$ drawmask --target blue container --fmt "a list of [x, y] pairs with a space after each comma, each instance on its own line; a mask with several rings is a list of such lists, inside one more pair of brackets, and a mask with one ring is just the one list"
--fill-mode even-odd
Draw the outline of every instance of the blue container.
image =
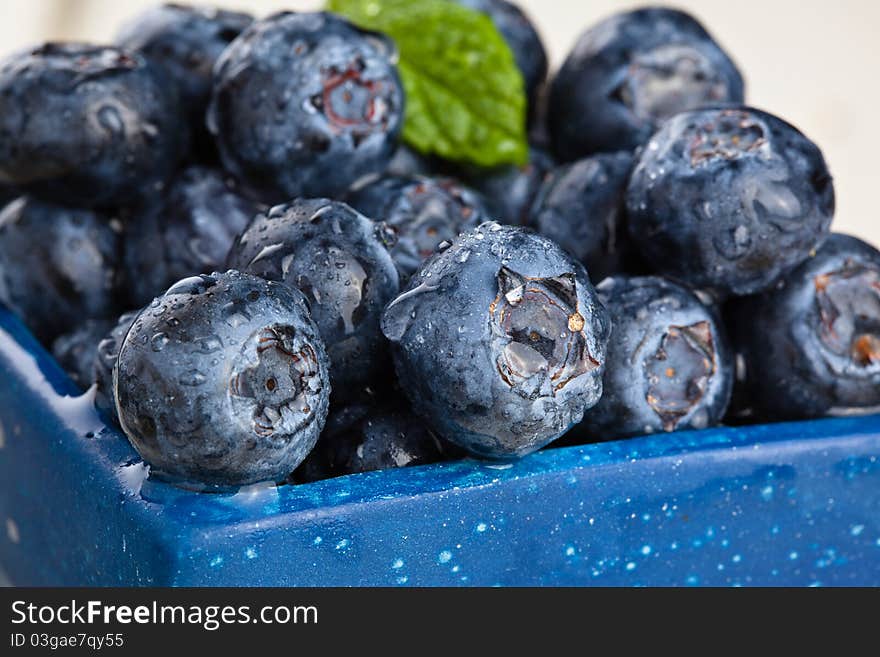
[[707, 430], [543, 451], [509, 465], [467, 461], [349, 476], [301, 486], [251, 487], [234, 494], [199, 494], [150, 480], [149, 471], [119, 432], [105, 425], [50, 356], [8, 311], [0, 311], [0, 565], [16, 585], [880, 585], [880, 416]]

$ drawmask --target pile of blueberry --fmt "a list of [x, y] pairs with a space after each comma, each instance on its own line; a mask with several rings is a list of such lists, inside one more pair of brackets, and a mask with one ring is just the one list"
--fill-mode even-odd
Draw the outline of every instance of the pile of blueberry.
[[246, 14], [170, 5], [150, 9], [121, 32], [115, 45], [48, 43], [0, 62], [0, 297], [52, 351], [108, 418], [116, 422], [156, 475], [186, 486], [231, 487], [262, 481], [303, 482], [348, 473], [471, 456], [500, 460], [528, 454], [560, 438], [567, 444], [718, 425], [870, 412], [880, 406], [880, 252], [855, 238], [829, 232], [834, 209], [833, 182], [818, 146], [783, 119], [744, 105], [744, 83], [735, 63], [695, 19], [679, 11], [652, 7], [615, 15], [586, 31], [550, 82], [541, 40], [523, 13], [505, 0], [461, 1], [491, 18], [511, 49], [529, 95], [530, 163], [487, 170], [415, 152], [400, 142], [407, 105], [393, 41], [329, 13], [279, 13], [257, 20]]

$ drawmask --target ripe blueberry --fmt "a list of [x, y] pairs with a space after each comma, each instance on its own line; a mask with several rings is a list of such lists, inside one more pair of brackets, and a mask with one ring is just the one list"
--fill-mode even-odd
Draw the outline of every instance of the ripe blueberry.
[[98, 345], [114, 325], [113, 319], [88, 319], [83, 322], [72, 331], [57, 338], [52, 345], [52, 354], [74, 382], [82, 389], [88, 388], [94, 381], [94, 372], [93, 367]]
[[607, 312], [598, 300], [583, 267], [549, 240], [524, 229], [488, 222], [446, 244], [412, 277], [408, 289], [389, 305], [383, 317], [383, 331], [392, 344], [398, 378], [414, 409], [441, 437], [477, 455], [492, 458], [507, 458], [527, 454], [554, 440], [580, 420], [585, 409], [592, 407], [601, 397], [606, 344], [610, 328]]
[[0, 300], [16, 313], [45, 345], [86, 319], [112, 317], [118, 312], [117, 303], [120, 275], [119, 257], [120, 237], [107, 217], [89, 210], [64, 208], [28, 197], [21, 197], [6, 206], [0, 213]]
[[396, 243], [391, 249], [391, 254], [403, 279], [408, 279], [435, 250], [438, 244], [452, 239], [460, 233], [475, 227], [489, 218], [484, 200], [475, 192], [449, 178], [436, 178], [417, 176], [401, 177], [385, 176], [357, 186], [350, 191], [346, 199], [350, 205], [367, 216], [383, 222], [396, 233]]
[[92, 380], [96, 383], [95, 405], [105, 416], [118, 423], [118, 417], [113, 390], [113, 375], [117, 362], [119, 351], [128, 332], [141, 311], [137, 310], [122, 314], [110, 327], [98, 343], [92, 362]]
[[744, 99], [743, 81], [734, 63], [695, 19], [684, 12], [665, 8], [645, 8], [615, 15], [597, 24], [582, 35], [552, 82], [548, 106], [548, 125], [552, 138], [555, 155], [562, 161], [574, 160], [594, 153], [634, 149], [645, 142], [664, 120], [679, 112], [721, 102], [741, 103]]
[[393, 406], [380, 407], [361, 422], [356, 433], [352, 437], [352, 447], [343, 468], [344, 473], [355, 473], [433, 463], [442, 460], [450, 448], [445, 446], [422, 421], [402, 404], [398, 409]]
[[626, 228], [624, 195], [633, 163], [633, 156], [626, 152], [600, 154], [558, 167], [547, 174], [530, 210], [530, 223], [537, 231], [553, 240], [584, 264], [592, 280], [597, 282], [611, 274], [637, 271], [641, 267]]
[[221, 269], [235, 237], [244, 230], [261, 206], [243, 197], [221, 170], [193, 165], [180, 173], [163, 196], [159, 196], [135, 211], [133, 216], [125, 222], [124, 263], [127, 276], [130, 306], [143, 306], [180, 278]]
[[274, 207], [264, 214], [258, 214], [236, 241], [229, 253], [228, 266], [271, 280], [280, 281], [303, 292], [327, 349], [331, 364], [330, 375], [334, 390], [334, 401], [351, 396], [381, 373], [386, 363], [387, 354], [379, 326], [380, 317], [384, 306], [396, 296], [399, 290], [398, 275], [384, 240], [388, 238], [388, 231], [343, 203], [322, 199], [299, 199], [288, 204]]
[[179, 161], [182, 140], [179, 102], [173, 88], [165, 82], [164, 74], [139, 54], [111, 47], [50, 43], [13, 56], [0, 63], [0, 183], [12, 184], [25, 191], [61, 204], [92, 207], [127, 203], [148, 193], [169, 178]]
[[599, 297], [610, 313], [613, 330], [608, 345], [602, 398], [594, 407], [586, 412], [578, 433], [585, 433], [594, 440], [613, 439], [654, 432], [704, 428], [718, 423], [723, 416], [730, 398], [733, 381], [733, 357], [722, 325], [716, 313], [688, 289], [659, 277], [635, 277], [615, 276], [607, 279], [597, 286]]
[[253, 20], [249, 14], [221, 10], [214, 8], [166, 4], [150, 8], [126, 24], [118, 34], [116, 41], [122, 47], [139, 52], [164, 69], [176, 87], [202, 160], [213, 150], [213, 144], [205, 126], [205, 115], [212, 89], [212, 70], [221, 53]]
[[329, 397], [329, 369], [324, 347], [301, 294], [285, 285], [233, 271], [202, 276], [181, 280], [139, 314], [121, 345], [114, 377], [114, 390], [120, 425], [152, 471], [179, 483], [233, 486], [285, 479], [312, 449], [325, 422]]
[[529, 154], [529, 162], [523, 166], [510, 165], [479, 171], [470, 171], [466, 173], [466, 178], [473, 188], [482, 193], [493, 215], [501, 222], [512, 225], [528, 225], [530, 208], [547, 174], [553, 167], [553, 162], [549, 155], [540, 148], [532, 147]]
[[384, 174], [388, 176], [403, 177], [419, 175], [430, 175], [434, 167], [433, 158], [428, 156], [423, 155], [403, 143], [400, 143], [394, 153], [385, 170]]
[[626, 190], [629, 233], [642, 254], [657, 271], [688, 282], [691, 286], [711, 288], [723, 294], [746, 295], [766, 289], [820, 246], [828, 232], [834, 209], [834, 187], [820, 149], [794, 127], [774, 116], [758, 110], [743, 107], [699, 110], [680, 114], [666, 122], [643, 149]]
[[820, 249], [771, 289], [761, 294], [735, 300], [729, 309], [728, 315], [742, 367], [736, 384], [746, 387], [756, 418], [766, 420], [811, 418], [831, 414], [875, 412], [880, 404], [880, 252], [856, 238], [833, 233]]
[[327, 13], [293, 13], [281, 12], [253, 23], [224, 51], [215, 68], [215, 83], [208, 115], [208, 127], [215, 136], [225, 168], [250, 186], [258, 198], [277, 203], [304, 196], [336, 196], [365, 174], [383, 172], [393, 153], [402, 124], [404, 95], [395, 65], [396, 53], [391, 41], [379, 34], [362, 31], [340, 17]]
[[422, 420], [411, 412], [405, 403], [386, 403], [374, 407], [353, 422], [343, 431], [332, 434], [325, 431], [315, 448], [294, 475], [294, 482], [303, 483], [348, 474], [434, 463], [458, 454], [458, 449], [438, 438]]

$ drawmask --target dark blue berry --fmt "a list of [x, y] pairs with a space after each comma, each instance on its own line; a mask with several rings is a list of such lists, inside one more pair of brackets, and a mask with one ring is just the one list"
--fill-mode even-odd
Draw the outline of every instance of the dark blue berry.
[[74, 382], [82, 389], [88, 388], [94, 381], [94, 372], [93, 368], [98, 346], [114, 325], [114, 321], [109, 319], [90, 319], [83, 322], [74, 330], [59, 337], [52, 343], [52, 354]]
[[573, 160], [598, 152], [632, 150], [645, 142], [664, 120], [679, 112], [722, 102], [742, 103], [744, 99], [743, 81], [734, 63], [695, 19], [684, 12], [665, 8], [646, 8], [615, 15], [597, 24], [582, 35], [552, 82], [548, 107], [548, 126], [551, 133], [555, 155], [563, 161]]
[[387, 389], [380, 390], [369, 387], [362, 387], [342, 403], [335, 399], [331, 404], [324, 429], [316, 445], [303, 462], [291, 475], [291, 482], [296, 483], [306, 483], [325, 479], [343, 474], [343, 467], [348, 459], [354, 443], [353, 437], [364, 420], [376, 409], [386, 404]]
[[598, 295], [610, 314], [613, 330], [608, 345], [602, 397], [598, 404], [585, 413], [583, 422], [578, 431], [593, 440], [607, 440], [655, 432], [705, 428], [717, 424], [723, 416], [730, 398], [734, 374], [733, 356], [717, 313], [686, 288], [659, 277], [615, 277], [607, 279], [597, 286]]
[[427, 258], [434, 253], [439, 243], [451, 240], [460, 233], [471, 229], [490, 218], [484, 200], [475, 192], [451, 179], [416, 176], [399, 177], [385, 176], [352, 188], [346, 199], [350, 205], [367, 216], [383, 222], [396, 233], [396, 243], [390, 251], [403, 279], [412, 275]]
[[383, 307], [400, 291], [398, 275], [384, 240], [391, 237], [386, 229], [355, 211], [346, 204], [323, 199], [299, 199], [288, 204], [274, 207], [265, 214], [259, 214], [238, 238], [229, 253], [228, 266], [271, 280], [280, 281], [303, 292], [310, 305], [312, 316], [326, 345], [331, 364], [331, 377], [335, 400], [348, 397], [381, 373], [386, 363], [385, 342], [378, 327]]
[[113, 373], [117, 362], [119, 351], [129, 330], [141, 311], [137, 310], [121, 315], [104, 334], [98, 344], [92, 360], [92, 378], [96, 385], [95, 400], [95, 406], [114, 422], [119, 422], [113, 390]]
[[351, 438], [351, 446], [342, 470], [347, 474], [394, 468], [428, 464], [443, 460], [445, 455], [451, 451], [425, 424], [423, 420], [404, 407], [385, 406], [377, 409], [362, 421]]
[[405, 403], [391, 403], [385, 402], [366, 409], [355, 418], [351, 418], [344, 430], [332, 432], [325, 431], [315, 448], [293, 475], [295, 483], [304, 483], [349, 474], [434, 463], [459, 455], [459, 450], [435, 435], [422, 419], [412, 413]]
[[601, 396], [606, 344], [610, 328], [607, 312], [599, 302], [582, 265], [567, 255], [552, 241], [523, 229], [489, 222], [447, 244], [412, 277], [408, 289], [389, 305], [383, 317], [383, 331], [392, 344], [398, 378], [415, 411], [443, 438], [485, 458], [506, 458], [523, 455], [542, 447], [568, 430]]
[[880, 252], [856, 238], [833, 233], [820, 249], [772, 288], [761, 294], [736, 300], [727, 310], [741, 364], [737, 384], [747, 390], [753, 419], [768, 420], [811, 418], [825, 415], [875, 412], [880, 404]]
[[181, 278], [222, 269], [234, 240], [262, 207], [242, 196], [220, 170], [194, 165], [184, 170], [173, 182], [165, 195], [156, 197], [135, 212], [126, 222], [124, 252], [124, 261], [128, 282], [129, 301], [131, 306], [142, 306]]
[[338, 16], [326, 13], [278, 13], [250, 25], [221, 56], [215, 69], [215, 84], [207, 122], [216, 139], [225, 168], [249, 185], [261, 199], [276, 203], [303, 196], [335, 196], [364, 175], [383, 171], [392, 156], [402, 124], [404, 95], [395, 65], [396, 53], [392, 42], [381, 35], [360, 30]]
[[230, 270], [224, 274], [205, 275], [180, 281], [138, 316], [121, 346], [113, 382], [121, 426], [153, 472], [180, 483], [232, 486], [285, 479], [312, 449], [324, 425], [329, 401], [329, 367], [324, 347], [301, 294], [287, 286]]
[[617, 152], [597, 155], [555, 168], [547, 174], [530, 210], [530, 223], [537, 231], [553, 240], [584, 264], [592, 280], [597, 282], [611, 274], [636, 272], [642, 267], [626, 228], [625, 193], [634, 160], [629, 152]]
[[834, 210], [835, 198], [831, 177], [819, 148], [793, 126], [770, 114], [750, 108], [715, 108], [683, 113], [667, 121], [646, 145], [638, 160], [626, 193], [630, 235], [642, 254], [657, 271], [683, 280], [696, 287], [707, 287], [726, 294], [745, 295], [766, 289], [820, 246], [828, 232]]
[[529, 153], [529, 162], [523, 166], [509, 165], [486, 170], [466, 172], [465, 177], [474, 189], [482, 193], [494, 217], [499, 221], [512, 225], [528, 225], [530, 207], [547, 174], [553, 167], [553, 162], [550, 156], [540, 148], [532, 147]]
[[89, 210], [64, 208], [27, 197], [21, 197], [6, 206], [0, 214], [0, 301], [17, 314], [45, 345], [86, 319], [113, 317], [118, 311], [118, 293], [120, 274], [120, 236], [107, 217]]
[[419, 175], [430, 175], [434, 169], [433, 158], [421, 154], [402, 142], [397, 148], [387, 166], [384, 173], [388, 176], [399, 176], [401, 177]]
[[183, 140], [178, 97], [163, 75], [139, 54], [111, 47], [52, 43], [10, 57], [0, 64], [0, 181], [61, 204], [93, 207], [132, 202], [133, 198], [148, 194], [171, 176], [179, 159]]
[[150, 8], [125, 25], [117, 37], [117, 43], [126, 49], [138, 51], [163, 68], [176, 86], [201, 159], [205, 158], [213, 149], [212, 141], [205, 126], [205, 116], [212, 89], [212, 73], [215, 62], [223, 51], [253, 20], [249, 14], [221, 10], [213, 7], [197, 7], [173, 4], [166, 4]]

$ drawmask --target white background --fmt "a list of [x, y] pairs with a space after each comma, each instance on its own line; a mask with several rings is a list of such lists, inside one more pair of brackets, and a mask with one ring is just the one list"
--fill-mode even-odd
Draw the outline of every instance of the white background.
[[[880, 155], [880, 3], [869, 0], [838, 0], [834, 3], [813, 0], [681, 0], [675, 5], [693, 12], [733, 56], [746, 77], [749, 103], [773, 112], [795, 124], [822, 147], [834, 175], [837, 194], [836, 229], [858, 235], [880, 245], [880, 214], [877, 210], [880, 182], [877, 174]], [[9, 51], [48, 39], [110, 40], [120, 23], [153, 2], [146, 0], [1, 0], [0, 5], [0, 50]], [[538, 26], [554, 63], [559, 64], [583, 28], [617, 10], [646, 4], [619, 0], [519, 0], [519, 4], [527, 10]], [[260, 15], [279, 9], [318, 9], [322, 0], [216, 0], [221, 6], [247, 10]]]

